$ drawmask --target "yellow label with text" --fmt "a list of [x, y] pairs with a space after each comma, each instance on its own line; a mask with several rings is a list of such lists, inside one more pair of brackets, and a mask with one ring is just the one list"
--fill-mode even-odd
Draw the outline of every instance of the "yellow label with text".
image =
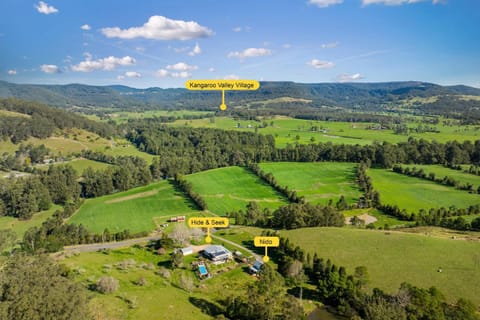
[[258, 236], [254, 238], [254, 245], [257, 247], [278, 247], [279, 245], [279, 237], [274, 237], [268, 236], [270, 237], [264, 236]]
[[228, 218], [216, 217], [193, 217], [188, 219], [188, 226], [192, 228], [196, 227], [207, 228], [224, 228], [229, 226], [229, 220]]
[[259, 82], [255, 80], [188, 80], [185, 84], [186, 89], [191, 90], [257, 90], [260, 86]]

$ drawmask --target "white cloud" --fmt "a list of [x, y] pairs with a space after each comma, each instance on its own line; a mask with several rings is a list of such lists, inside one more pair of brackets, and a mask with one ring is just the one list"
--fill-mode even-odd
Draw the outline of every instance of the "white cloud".
[[[428, 0], [362, 0], [362, 5], [367, 6], [365, 5], [376, 4], [381, 4], [393, 6], [394, 5], [411, 4], [420, 2], [425, 1], [430, 1]], [[445, 1], [439, 0], [432, 0], [433, 5], [434, 4], [438, 4], [443, 2]]]
[[60, 71], [59, 67], [55, 65], [50, 65], [44, 64], [40, 66], [40, 69], [45, 73], [53, 74], [54, 73], [59, 73]]
[[140, 78], [142, 77], [141, 73], [133, 71], [127, 71], [126, 73], [125, 71], [125, 76], [131, 78]]
[[354, 74], [342, 74], [338, 76], [337, 75], [336, 81], [341, 82], [351, 82], [363, 79], [364, 77], [359, 74], [360, 73], [356, 73]]
[[284, 44], [282, 47], [286, 49], [290, 49], [292, 46], [293, 45], [286, 43], [288, 44]]
[[126, 77], [122, 75], [118, 75], [120, 76], [117, 76], [117, 80], [124, 80], [125, 78]]
[[338, 40], [337, 42], [325, 43], [320, 46], [325, 49], [331, 49], [336, 48], [339, 44]]
[[192, 51], [188, 53], [190, 56], [194, 56], [200, 54], [201, 54], [202, 51], [199, 45], [198, 44], [197, 42], [196, 44]]
[[236, 27], [232, 29], [232, 31], [237, 32], [241, 32], [242, 31], [242, 27]]
[[233, 57], [238, 58], [242, 60], [246, 58], [262, 56], [267, 56], [272, 54], [272, 52], [270, 49], [262, 48], [249, 48], [240, 52], [238, 51], [228, 53], [229, 58]]
[[145, 52], [145, 48], [141, 47], [136, 47], [135, 49], [136, 51], [141, 53]]
[[208, 69], [208, 72], [215, 72], [216, 71], [215, 68], [211, 67]]
[[156, 73], [157, 76], [160, 77], [164, 77], [183, 78], [188, 78], [192, 76], [192, 74], [191, 73], [187, 71], [175, 72], [171, 72], [165, 69], [159, 69]]
[[316, 59], [313, 59], [310, 61], [306, 63], [316, 69], [327, 69], [332, 68], [336, 65], [332, 62], [328, 61], [324, 61]]
[[171, 73], [170, 76], [176, 78], [188, 78], [192, 76], [192, 74], [191, 73], [186, 71], [181, 71], [183, 72], [179, 72]]
[[156, 74], [158, 75], [156, 76], [162, 77], [166, 77], [170, 75], [170, 72], [164, 69], [159, 69]]
[[35, 6], [37, 10], [37, 11], [43, 14], [48, 14], [46, 15], [59, 12], [57, 11], [59, 10], [52, 6], [50, 6], [46, 3], [42, 1], [41, 1]]
[[8, 72], [8, 75], [16, 75], [17, 73], [17, 71], [13, 69], [12, 70], [8, 70], [7, 74]]
[[162, 16], [155, 16], [150, 17], [148, 21], [143, 26], [137, 27], [133, 27], [123, 30], [118, 27], [103, 28], [102, 33], [109, 38], [118, 38], [127, 39], [142, 38], [160, 40], [187, 40], [206, 37], [213, 35], [213, 31], [201, 25], [194, 21], [173, 20]]
[[166, 69], [170, 70], [181, 71], [187, 71], [194, 70], [198, 69], [198, 67], [194, 65], [189, 65], [183, 62], [180, 62], [173, 65], [168, 65], [167, 64]]
[[[170, 65], [166, 66], [166, 69], [159, 69], [156, 73], [157, 77], [162, 77], [183, 78], [188, 78], [192, 76], [191, 72], [188, 71], [195, 70], [199, 67], [195, 66], [189, 65], [185, 63], [181, 62], [178, 63], [173, 65]], [[173, 70], [175, 72], [173, 72], [169, 70]]]
[[223, 79], [228, 80], [237, 80], [241, 78], [238, 75], [234, 74], [230, 74], [223, 77], [225, 78]]
[[73, 71], [86, 72], [90, 72], [96, 70], [105, 70], [109, 71], [113, 70], [117, 67], [122, 66], [127, 66], [134, 65], [136, 62], [134, 58], [127, 56], [120, 58], [115, 57], [111, 56], [104, 58], [95, 60], [91, 60], [91, 56], [88, 52], [85, 55], [86, 60], [81, 62], [77, 65], [71, 67]]
[[342, 0], [309, 0], [309, 2], [307, 3], [315, 5], [321, 8], [325, 8], [332, 5], [340, 4], [344, 1]]
[[85, 24], [80, 27], [81, 29], [86, 31], [91, 30], [91, 26], [87, 24]]

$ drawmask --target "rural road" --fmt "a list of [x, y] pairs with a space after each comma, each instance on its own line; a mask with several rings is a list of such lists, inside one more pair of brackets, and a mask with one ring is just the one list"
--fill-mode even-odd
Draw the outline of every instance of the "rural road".
[[131, 246], [135, 244], [146, 242], [154, 240], [158, 240], [162, 237], [158, 235], [154, 236], [139, 238], [131, 239], [123, 241], [88, 244], [80, 245], [69, 246], [65, 246], [63, 250], [65, 252], [73, 252], [71, 251], [80, 252], [93, 252], [104, 249], [114, 249]]
[[249, 253], [254, 256], [256, 260], [262, 260], [262, 256], [259, 255], [250, 250], [243, 246], [234, 242], [218, 236], [211, 234], [211, 237], [224, 242], [241, 249]]

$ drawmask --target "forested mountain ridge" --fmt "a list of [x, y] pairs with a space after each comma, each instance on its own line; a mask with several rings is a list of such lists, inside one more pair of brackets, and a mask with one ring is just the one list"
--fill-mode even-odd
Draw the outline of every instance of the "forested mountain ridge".
[[[480, 96], [480, 89], [461, 85], [453, 86], [442, 86], [430, 83], [415, 81], [404, 82], [366, 83], [320, 83], [312, 84], [289, 82], [262, 82], [259, 91], [227, 91], [226, 98], [230, 105], [235, 106], [263, 107], [265, 101], [269, 101], [268, 108], [278, 108], [285, 104], [284, 101], [276, 102], [270, 100], [287, 97], [310, 100], [296, 103], [316, 107], [325, 106], [372, 110], [378, 109], [384, 105], [414, 98], [465, 96]], [[43, 85], [17, 84], [0, 81], [0, 98], [12, 97], [28, 100], [33, 100], [55, 106], [67, 108], [76, 106], [83, 107], [93, 106], [98, 108], [139, 109], [171, 108], [176, 109], [184, 108], [205, 109], [213, 109], [218, 107], [220, 98], [219, 92], [191, 92], [183, 88], [156, 88], [138, 89], [120, 85], [104, 86], [94, 86], [79, 84], [57, 85]]]

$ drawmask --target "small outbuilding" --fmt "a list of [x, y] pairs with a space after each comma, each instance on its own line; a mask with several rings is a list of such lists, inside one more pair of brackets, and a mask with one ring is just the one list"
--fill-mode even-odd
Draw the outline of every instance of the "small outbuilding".
[[262, 261], [256, 260], [253, 265], [250, 266], [249, 270], [251, 274], [258, 274], [260, 271], [264, 263]]
[[184, 247], [186, 248], [181, 248], [180, 251], [181, 252], [183, 256], [185, 256], [193, 254], [193, 248], [191, 247]]

